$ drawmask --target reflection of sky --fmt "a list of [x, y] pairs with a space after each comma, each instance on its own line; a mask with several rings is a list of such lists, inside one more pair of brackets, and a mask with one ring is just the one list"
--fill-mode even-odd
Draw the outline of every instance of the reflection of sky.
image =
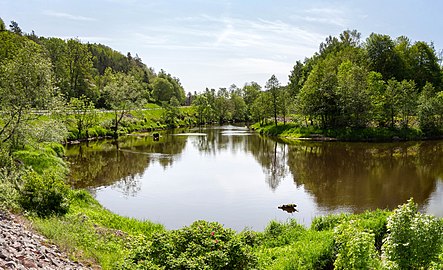
[[432, 193], [427, 202], [427, 204], [424, 208], [425, 212], [434, 215], [441, 217], [443, 217], [443, 179], [439, 179], [436, 183], [436, 188], [434, 192]]
[[[234, 151], [231, 146], [218, 152], [217, 155], [202, 155], [193, 143], [188, 143], [180, 160], [166, 169], [157, 163], [151, 164], [141, 177], [141, 190], [133, 197], [124, 196], [119, 188], [108, 187], [97, 190], [97, 199], [107, 208], [117, 213], [141, 219], [146, 219], [164, 224], [168, 228], [172, 229], [191, 224], [195, 220], [202, 219], [210, 221], [217, 221], [229, 227], [239, 230], [248, 227], [257, 230], [262, 230], [273, 219], [284, 221], [288, 218], [294, 218], [303, 224], [309, 225], [313, 216], [319, 214], [312, 197], [305, 192], [302, 186], [296, 187], [289, 174], [273, 192], [265, 180], [265, 176], [261, 167], [250, 153], [239, 151]], [[277, 208], [280, 204], [296, 203], [299, 213], [289, 214]], [[188, 140], [195, 140], [193, 136]]]

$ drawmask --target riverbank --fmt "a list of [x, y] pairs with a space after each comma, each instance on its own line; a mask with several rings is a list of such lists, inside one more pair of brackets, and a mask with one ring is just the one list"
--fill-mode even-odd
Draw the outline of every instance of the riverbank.
[[[176, 269], [180, 267], [187, 269], [224, 269], [223, 265], [229, 265], [231, 269], [349, 269], [353, 268], [390, 269], [389, 264], [397, 263], [396, 259], [412, 265], [423, 266], [427, 269], [441, 269], [443, 262], [442, 220], [420, 214], [412, 201], [391, 212], [378, 210], [359, 214], [336, 214], [315, 218], [310, 228], [305, 228], [292, 219], [283, 224], [272, 220], [263, 232], [245, 230], [239, 233], [214, 222], [197, 221], [190, 225], [178, 230], [167, 231], [160, 225], [145, 221], [140, 221], [119, 216], [104, 209], [86, 191], [73, 191], [72, 202], [69, 212], [64, 216], [45, 218], [30, 217], [30, 223], [34, 229], [45, 235], [46, 239], [36, 243], [30, 250], [39, 250], [36, 254], [46, 253], [45, 257], [56, 255], [49, 261], [60, 268], [46, 268], [49, 269], [74, 269], [97, 269], [97, 264], [103, 269]], [[16, 227], [20, 232], [6, 239], [0, 239], [0, 243], [7, 243], [8, 249], [26, 250], [28, 236], [22, 237], [22, 225], [14, 223], [12, 227]], [[54, 246], [46, 247], [49, 242], [54, 243], [69, 254], [70, 258], [85, 263], [81, 264], [70, 260]], [[24, 265], [30, 257], [16, 255], [14, 260]], [[386, 250], [396, 245], [409, 250], [390, 250], [394, 253], [387, 257]], [[0, 222], [0, 226], [10, 226], [10, 222], [2, 218]], [[415, 256], [406, 258], [400, 255], [406, 252], [413, 252]], [[24, 231], [32, 238], [45, 239]], [[403, 233], [405, 238], [393, 237], [398, 233]], [[38, 266], [39, 260], [33, 262]], [[33, 266], [29, 261], [28, 267]]]
[[[173, 123], [167, 123], [164, 116], [167, 110], [155, 104], [147, 104], [144, 109], [130, 111], [125, 114], [118, 126], [117, 135], [121, 136], [137, 132], [149, 132], [157, 130], [162, 130], [173, 127], [178, 127], [191, 126], [197, 124], [197, 118], [193, 107], [180, 107], [178, 113], [173, 120]], [[78, 118], [82, 116], [72, 115], [67, 115], [64, 121], [67, 129], [65, 143], [77, 143], [82, 141], [97, 140], [108, 138], [113, 138], [115, 135], [114, 125], [115, 117], [114, 113], [109, 111], [96, 111], [90, 113], [92, 118], [88, 127], [84, 127], [83, 123], [86, 119]], [[49, 117], [45, 117], [38, 121], [47, 121]], [[78, 129], [81, 125], [81, 130]]]
[[324, 129], [314, 126], [300, 126], [299, 124], [291, 123], [280, 123], [276, 126], [275, 124], [263, 124], [257, 123], [251, 126], [251, 129], [261, 134], [269, 136], [277, 137], [288, 140], [299, 140], [322, 141], [338, 141], [361, 142], [382, 142], [405, 141], [421, 140], [442, 139], [443, 135], [437, 133], [427, 134], [418, 129], [378, 128], [348, 129]]

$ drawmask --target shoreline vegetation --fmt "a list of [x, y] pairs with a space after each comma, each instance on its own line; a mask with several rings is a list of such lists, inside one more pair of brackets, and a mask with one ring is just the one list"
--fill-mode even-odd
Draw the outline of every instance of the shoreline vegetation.
[[[411, 139], [441, 136], [443, 128], [443, 90], [442, 71], [433, 45], [421, 41], [412, 43], [407, 37], [392, 38], [386, 35], [372, 34], [362, 43], [359, 32], [347, 30], [337, 37], [328, 37], [313, 56], [297, 62], [289, 77], [290, 84], [283, 87], [273, 74], [263, 88], [255, 82], [246, 83], [242, 88], [235, 86], [186, 94], [178, 78], [162, 70], [156, 72], [130, 53], [125, 55], [101, 44], [86, 44], [77, 39], [67, 39], [39, 37], [34, 32], [27, 34], [13, 20], [8, 31], [4, 22], [0, 18], [0, 209], [23, 214], [37, 231], [68, 252], [73, 259], [106, 269], [443, 269], [443, 219], [419, 213], [412, 199], [391, 212], [380, 210], [356, 214], [342, 214], [317, 217], [307, 229], [293, 220], [283, 223], [271, 221], [263, 232], [245, 231], [236, 232], [217, 223], [197, 221], [179, 230], [166, 230], [162, 225], [119, 216], [105, 209], [86, 190], [73, 190], [66, 182], [69, 169], [64, 159], [63, 142], [110, 136], [117, 139], [121, 135], [139, 131], [201, 125], [207, 123], [248, 122], [261, 123], [254, 126], [259, 133], [290, 138], [302, 137], [348, 139], [388, 138]], [[260, 126], [271, 118], [274, 125]], [[290, 116], [293, 123], [285, 123]], [[277, 124], [280, 118], [285, 124]]]
[[390, 128], [372, 128], [350, 129], [323, 129], [312, 126], [301, 126], [295, 123], [285, 123], [279, 122], [277, 125], [273, 124], [268, 124], [256, 123], [250, 126], [251, 129], [260, 134], [273, 137], [276, 137], [286, 142], [297, 141], [295, 140], [330, 142], [333, 141], [356, 142], [390, 142], [409, 141], [432, 140], [439, 140], [443, 139], [443, 135], [436, 135], [426, 136], [421, 130], [410, 128], [406, 129]]

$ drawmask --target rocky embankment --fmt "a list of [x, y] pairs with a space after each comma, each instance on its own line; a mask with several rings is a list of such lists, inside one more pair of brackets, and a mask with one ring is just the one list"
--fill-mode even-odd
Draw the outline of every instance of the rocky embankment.
[[0, 211], [0, 269], [85, 269], [91, 269], [79, 263], [69, 260], [66, 254], [60, 251], [56, 246], [52, 245], [42, 236], [36, 234], [25, 228], [25, 227], [21, 222], [17, 222], [14, 217], [6, 213]]

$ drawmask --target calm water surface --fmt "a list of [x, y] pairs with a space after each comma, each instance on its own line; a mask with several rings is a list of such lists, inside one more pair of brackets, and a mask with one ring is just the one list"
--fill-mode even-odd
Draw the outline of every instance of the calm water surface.
[[[199, 219], [219, 222], [230, 228], [241, 230], [246, 227], [262, 231], [271, 219], [282, 221], [293, 218], [302, 224], [309, 225], [314, 216], [335, 212], [360, 212], [367, 209], [386, 208], [391, 209], [413, 197], [423, 211], [443, 217], [443, 142], [439, 141], [376, 144], [372, 143], [304, 142], [286, 144], [250, 132], [244, 127], [224, 126], [199, 129], [183, 130], [163, 134], [158, 142], [154, 142], [151, 136], [142, 137], [130, 136], [123, 139], [117, 144], [110, 141], [82, 144], [67, 147], [68, 160], [71, 165], [71, 184], [75, 187], [89, 189], [103, 206], [118, 214], [162, 223], [169, 229], [181, 228]], [[290, 214], [276, 208], [281, 204], [296, 203], [298, 212]]]

